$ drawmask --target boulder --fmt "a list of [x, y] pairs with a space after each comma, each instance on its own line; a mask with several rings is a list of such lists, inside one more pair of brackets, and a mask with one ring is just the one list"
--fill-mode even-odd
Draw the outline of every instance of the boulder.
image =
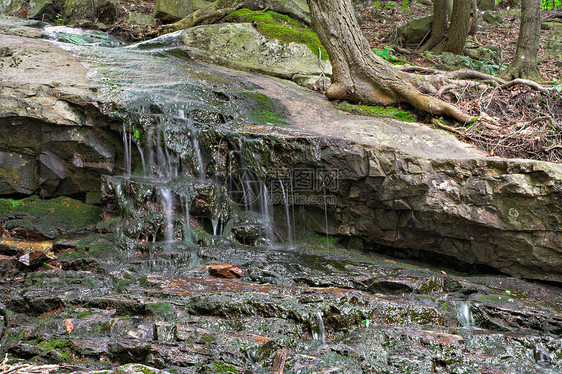
[[9, 15], [13, 14], [14, 12], [18, 10], [24, 5], [25, 1], [23, 0], [0, 0], [0, 14], [4, 14]]
[[117, 10], [115, 6], [118, 0], [30, 0], [27, 14], [29, 18], [38, 19], [43, 21], [47, 21], [68, 24], [73, 24], [80, 20], [96, 21], [108, 24], [112, 23], [116, 20], [117, 14]]
[[478, 3], [478, 9], [481, 11], [492, 11], [496, 10], [496, 1], [494, 0], [478, 0], [477, 5]]
[[212, 3], [212, 1], [198, 0], [156, 0], [153, 16], [165, 23], [175, 22], [185, 17], [195, 11]]
[[[48, 42], [3, 34], [0, 38], [0, 64], [5, 67], [0, 70], [0, 195], [27, 195], [38, 193], [47, 198], [66, 194], [82, 198], [91, 191], [99, 191], [101, 174], [111, 173], [121, 152], [121, 136], [101, 127], [108, 126], [107, 121], [95, 106], [90, 104], [95, 102], [91, 86], [86, 77], [86, 70], [76, 59]], [[22, 25], [21, 30], [29, 29]]]
[[140, 48], [162, 47], [163, 44], [171, 46], [181, 44], [180, 48], [188, 57], [202, 59], [220, 65], [236, 69], [261, 73], [272, 76], [290, 79], [297, 75], [302, 76], [320, 76], [324, 72], [327, 76], [331, 75], [331, 64], [327, 61], [323, 61], [324, 71], [320, 68], [317, 55], [306, 44], [292, 43], [285, 44], [276, 39], [269, 38], [261, 34], [249, 23], [226, 23], [200, 26], [188, 29], [172, 36], [168, 35], [139, 44]]
[[432, 25], [433, 20], [433, 16], [423, 17], [425, 18], [414, 19], [403, 25], [397, 27], [397, 35], [398, 41], [401, 45], [416, 46], [422, 43], [429, 35]]
[[493, 11], [489, 10], [488, 10], [483, 13], [482, 17], [484, 21], [492, 25], [502, 25], [503, 23], [503, 19], [500, 15]]

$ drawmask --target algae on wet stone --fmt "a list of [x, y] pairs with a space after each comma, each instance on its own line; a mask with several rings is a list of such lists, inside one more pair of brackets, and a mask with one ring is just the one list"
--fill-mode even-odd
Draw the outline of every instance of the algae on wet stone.
[[9, 199], [0, 199], [0, 220], [5, 221], [8, 229], [20, 228], [26, 231], [36, 232], [49, 238], [52, 238], [62, 233], [74, 232], [94, 225], [100, 221], [102, 217], [102, 209], [96, 206], [90, 205], [68, 197], [60, 197], [49, 200], [43, 200], [37, 195], [17, 201]]
[[316, 33], [300, 22], [295, 20], [288, 16], [271, 11], [253, 11], [247, 8], [243, 8], [229, 14], [224, 20], [228, 22], [249, 22], [255, 24], [259, 33], [269, 38], [276, 39], [287, 44], [292, 42], [306, 44], [316, 55], [320, 49], [322, 60], [327, 60], [328, 56], [327, 52], [320, 42]]

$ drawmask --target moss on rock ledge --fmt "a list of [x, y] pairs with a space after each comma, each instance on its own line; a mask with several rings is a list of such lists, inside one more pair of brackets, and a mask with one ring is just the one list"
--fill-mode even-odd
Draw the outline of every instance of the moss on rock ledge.
[[402, 121], [410, 122], [414, 122], [415, 120], [412, 114], [408, 111], [399, 109], [392, 107], [371, 106], [365, 105], [361, 105], [351, 104], [345, 101], [336, 107], [337, 109], [354, 114], [359, 115], [369, 116], [376, 117], [390, 117], [398, 119]]
[[6, 223], [9, 229], [20, 228], [24, 230], [38, 233], [50, 238], [52, 238], [61, 233], [72, 232], [94, 225], [102, 219], [102, 208], [84, 203], [67, 197], [59, 197], [55, 199], [47, 200], [42, 200], [38, 195], [20, 200], [4, 199], [0, 199], [0, 221], [10, 220]]
[[318, 49], [320, 49], [323, 60], [327, 60], [328, 56], [327, 52], [320, 42], [316, 33], [301, 23], [287, 16], [271, 11], [254, 11], [244, 8], [229, 14], [225, 19], [227, 22], [250, 22], [256, 25], [258, 32], [269, 38], [276, 39], [287, 44], [292, 42], [306, 44], [314, 53], [318, 53]]

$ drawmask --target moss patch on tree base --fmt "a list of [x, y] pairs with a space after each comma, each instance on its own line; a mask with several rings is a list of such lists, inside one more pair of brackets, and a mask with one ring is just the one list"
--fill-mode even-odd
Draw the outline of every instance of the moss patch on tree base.
[[327, 52], [320, 42], [315, 32], [308, 28], [300, 22], [293, 19], [288, 16], [271, 11], [254, 11], [244, 8], [229, 14], [225, 19], [228, 22], [250, 22], [256, 25], [258, 32], [267, 37], [278, 40], [287, 44], [292, 42], [306, 44], [316, 55], [320, 48], [322, 60], [327, 60], [328, 56]]

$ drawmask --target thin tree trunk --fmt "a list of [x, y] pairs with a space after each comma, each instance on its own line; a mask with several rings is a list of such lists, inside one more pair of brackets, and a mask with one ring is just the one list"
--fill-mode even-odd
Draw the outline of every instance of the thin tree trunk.
[[356, 20], [351, 0], [308, 0], [312, 24], [320, 40], [328, 52], [333, 69], [332, 84], [327, 90], [326, 95], [329, 99], [343, 99], [366, 104], [391, 105], [401, 102], [406, 102], [419, 109], [433, 114], [450, 116], [462, 122], [467, 122], [473, 119], [454, 106], [441, 100], [422, 94], [417, 87], [423, 86], [422, 78], [417, 78], [413, 75], [401, 72], [373, 53], [367, 41], [364, 37]]
[[470, 16], [471, 0], [455, 0], [451, 19], [450, 20], [450, 27], [446, 38], [438, 45], [433, 49], [437, 52], [442, 52], [444, 51], [462, 55], [468, 34], [470, 23]]
[[508, 80], [520, 78], [536, 81], [543, 81], [544, 79], [538, 69], [537, 62], [538, 53], [540, 41], [541, 15], [541, 0], [523, 0], [521, 11], [521, 23], [515, 56], [509, 67], [502, 73], [502, 77]]
[[430, 50], [436, 46], [445, 38], [447, 30], [448, 23], [447, 8], [447, 0], [434, 0], [433, 7], [433, 19], [430, 38], [427, 41], [420, 49], [422, 51], [426, 51]]

